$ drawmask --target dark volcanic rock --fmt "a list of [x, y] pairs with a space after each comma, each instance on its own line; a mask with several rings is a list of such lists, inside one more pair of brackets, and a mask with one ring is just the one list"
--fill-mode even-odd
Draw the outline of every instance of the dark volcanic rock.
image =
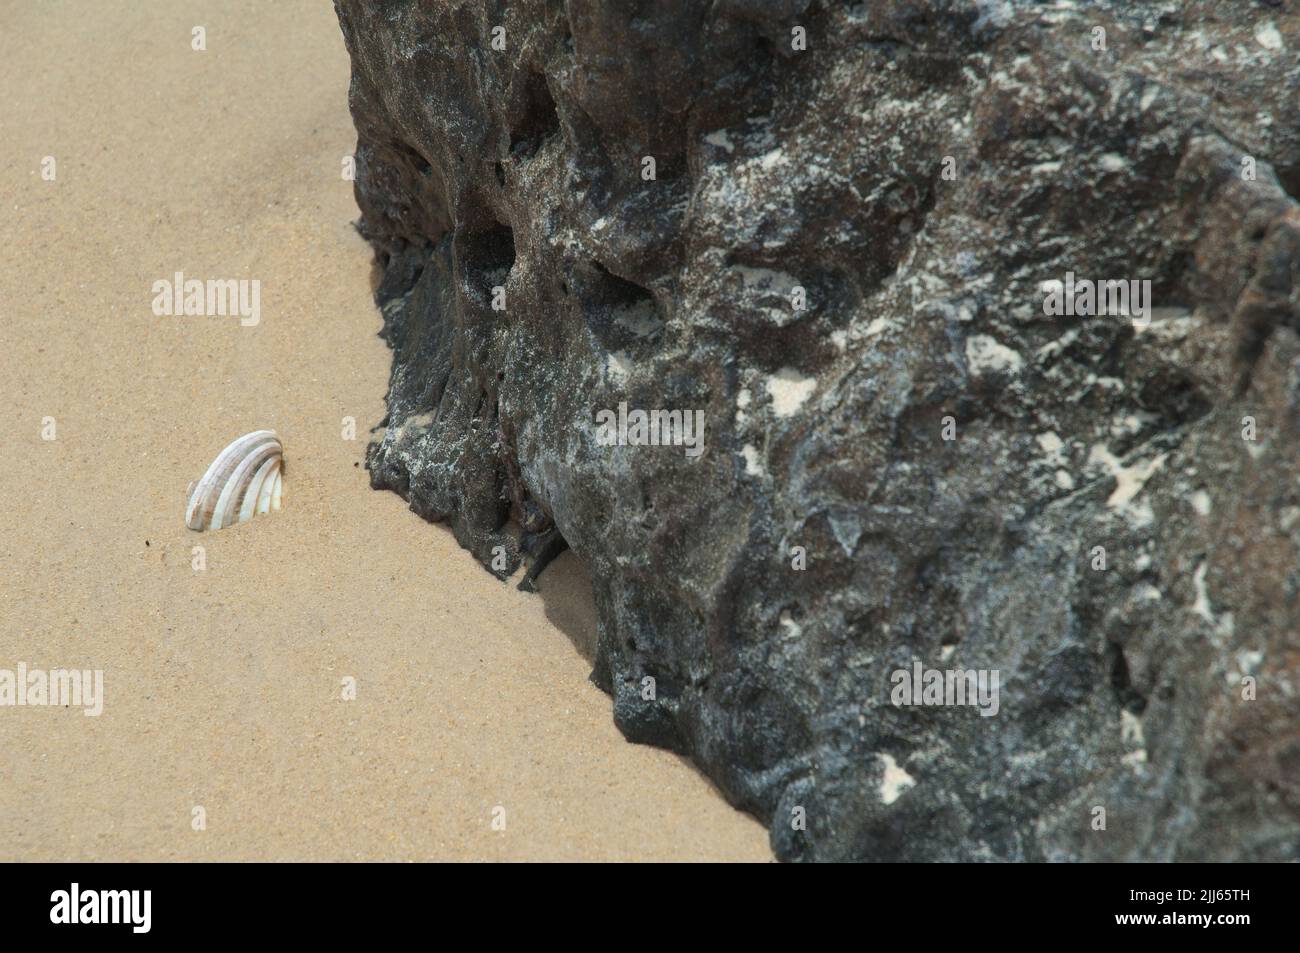
[[[613, 695], [615, 720], [628, 738], [687, 751], [732, 800], [768, 820], [782, 859], [1300, 860], [1300, 240], [1300, 13], [1292, 1], [1207, 0], [1036, 4], [1022, 0], [889, 0], [860, 4], [754, 0], [691, 3], [335, 1], [352, 60], [361, 226], [385, 271], [377, 295], [394, 355], [385, 432], [368, 459], [374, 485], [399, 491], [423, 517], [449, 521], [461, 543], [505, 577], [528, 549], [545, 555], [565, 540], [592, 573], [601, 629], [594, 679]], [[628, 407], [704, 411], [704, 449], [598, 444], [597, 413]], [[999, 709], [893, 705], [894, 671], [924, 668], [998, 671]], [[1150, 280], [1151, 317], [1046, 315], [1045, 292], [1069, 274], [1092, 280]]]

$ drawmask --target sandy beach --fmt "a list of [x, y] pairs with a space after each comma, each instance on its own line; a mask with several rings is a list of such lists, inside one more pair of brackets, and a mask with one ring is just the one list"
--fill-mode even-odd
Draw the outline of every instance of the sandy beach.
[[[396, 495], [371, 491], [363, 462], [369, 429], [381, 420], [390, 359], [371, 298], [372, 254], [351, 226], [358, 213], [342, 164], [356, 140], [347, 108], [348, 58], [329, 2], [0, 2], [0, 197], [0, 388], [7, 419], [0, 431], [0, 488], [11, 503], [0, 511], [0, 668], [103, 670], [103, 714], [35, 705], [0, 707], [0, 860], [607, 860], [770, 860], [765, 828], [731, 807], [688, 762], [661, 750], [627, 744], [611, 722], [611, 700], [587, 681], [595, 614], [579, 567], [567, 556], [542, 575], [540, 596], [494, 580], [443, 529], [420, 520]], [[197, 534], [182, 526], [185, 490], [229, 440], [260, 427], [279, 431], [286, 454], [284, 510], [220, 532]], [[154, 282], [186, 277], [259, 280], [260, 317], [154, 314]], [[205, 28], [206, 50], [192, 49], [194, 27]]]

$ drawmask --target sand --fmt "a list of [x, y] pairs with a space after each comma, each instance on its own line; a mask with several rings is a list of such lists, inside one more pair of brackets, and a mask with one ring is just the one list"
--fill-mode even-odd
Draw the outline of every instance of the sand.
[[[543, 574], [540, 597], [497, 582], [456, 545], [448, 530], [419, 520], [396, 495], [371, 491], [362, 464], [368, 429], [382, 418], [389, 359], [371, 299], [372, 255], [350, 225], [358, 214], [341, 163], [356, 142], [345, 104], [349, 63], [327, 2], [24, 2], [0, 2], [0, 394], [5, 412], [0, 448], [0, 668], [102, 670], [103, 714], [39, 705], [0, 707], [0, 860], [367, 859], [771, 859], [766, 833], [678, 756], [623, 741], [581, 655], [595, 628], [589, 587], [571, 556]], [[280, 432], [287, 457], [284, 510], [217, 533], [196, 534], [182, 527], [184, 491], [230, 438], [263, 426]], [[261, 322], [246, 328], [237, 316], [155, 316], [153, 283], [179, 271], [191, 277], [260, 280]], [[191, 50], [192, 27], [206, 27], [206, 51]], [[356, 418], [356, 440], [343, 439], [344, 417]], [[55, 157], [55, 180], [42, 178], [44, 156]], [[203, 545], [206, 570], [193, 569], [194, 545]]]

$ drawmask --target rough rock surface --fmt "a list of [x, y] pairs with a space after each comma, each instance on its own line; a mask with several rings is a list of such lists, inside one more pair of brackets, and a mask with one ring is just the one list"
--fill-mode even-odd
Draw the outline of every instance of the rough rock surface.
[[[450, 522], [460, 542], [503, 576], [562, 537], [592, 572], [601, 630], [595, 673], [627, 738], [687, 751], [733, 801], [769, 821], [780, 858], [899, 860], [1300, 860], [1300, 90], [1300, 12], [1290, 0], [1058, 3], [999, 0], [720, 0], [713, 2], [335, 0], [352, 61], [361, 226], [384, 270], [377, 296], [394, 356], [385, 430], [368, 458], [374, 486], [399, 491], [423, 517]], [[893, 671], [924, 667], [999, 671], [999, 711], [892, 704]], [[704, 410], [706, 450], [598, 444], [597, 412], [629, 408]], [[1070, 273], [1088, 279], [1151, 281], [1151, 317], [1045, 315], [1044, 290]]]

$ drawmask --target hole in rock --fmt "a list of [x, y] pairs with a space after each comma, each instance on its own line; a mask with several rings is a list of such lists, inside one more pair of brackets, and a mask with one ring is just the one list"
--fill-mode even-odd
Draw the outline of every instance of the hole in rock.
[[597, 261], [593, 267], [603, 286], [599, 290], [599, 296], [603, 303], [614, 305], [633, 305], [654, 300], [651, 292], [647, 289], [613, 274]]
[[503, 224], [498, 223], [490, 229], [461, 236], [458, 249], [459, 265], [466, 281], [472, 286], [481, 288], [483, 295], [489, 295], [491, 285], [504, 284], [515, 260], [515, 247], [512, 228]]
[[518, 119], [512, 126], [510, 145], [510, 154], [519, 158], [528, 159], [535, 155], [547, 138], [559, 132], [560, 124], [557, 108], [544, 76], [533, 71], [529, 75], [522, 88]]
[[1279, 182], [1284, 191], [1294, 200], [1300, 202], [1300, 161], [1293, 165], [1285, 167], [1279, 166], [1275, 169]]
[[599, 263], [593, 263], [590, 272], [583, 277], [579, 295], [582, 300], [588, 327], [597, 340], [608, 350], [626, 349], [653, 340], [662, 331], [664, 323], [659, 315], [654, 297], [650, 290], [613, 274]]
[[1146, 701], [1132, 684], [1129, 667], [1122, 648], [1114, 643], [1108, 643], [1105, 650], [1108, 657], [1110, 672], [1110, 681], [1120, 706], [1136, 714], [1141, 714], [1146, 706]]

